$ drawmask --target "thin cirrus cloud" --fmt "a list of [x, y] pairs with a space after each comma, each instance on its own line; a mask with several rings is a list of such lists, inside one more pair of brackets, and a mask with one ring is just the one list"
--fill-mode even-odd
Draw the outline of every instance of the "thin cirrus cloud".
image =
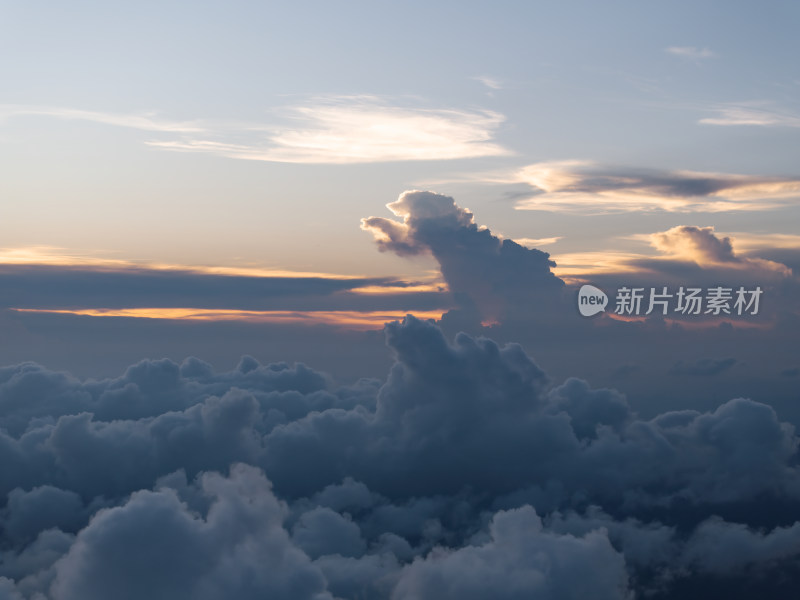
[[684, 58], [693, 59], [707, 59], [716, 57], [715, 53], [706, 47], [682, 46], [673, 46], [665, 49], [667, 53]]
[[233, 122], [202, 120], [182, 122], [159, 119], [155, 113], [133, 114], [118, 114], [69, 108], [13, 105], [0, 106], [0, 120], [23, 117], [44, 117], [92, 122], [161, 134], [161, 138], [144, 141], [148, 146], [173, 151], [204, 153], [238, 159], [286, 163], [339, 164], [421, 160], [446, 160], [507, 155], [511, 152], [494, 141], [496, 131], [505, 119], [500, 113], [477, 109], [431, 108], [395, 103], [385, 98], [363, 95], [318, 97], [285, 109], [283, 117], [272, 122]]
[[760, 102], [750, 102], [752, 103], [733, 104], [718, 106], [713, 109], [716, 114], [712, 117], [707, 117], [699, 120], [699, 124], [722, 126], [746, 126], [769, 127], [800, 127], [800, 116], [787, 111], [773, 107], [770, 103]]
[[505, 118], [496, 112], [477, 110], [439, 109], [397, 106], [375, 96], [323, 97], [288, 109], [290, 124], [267, 128], [255, 127], [249, 138], [267, 135], [238, 144], [222, 140], [185, 136], [179, 140], [147, 142], [149, 145], [170, 150], [209, 153], [240, 159], [290, 163], [342, 164], [418, 160], [441, 160], [508, 155], [509, 151], [492, 141], [496, 130]]
[[499, 90], [503, 89], [503, 84], [498, 80], [492, 77], [486, 76], [477, 76], [472, 78], [473, 79], [481, 83], [488, 88], [492, 90]]
[[62, 107], [14, 105], [0, 105], [0, 122], [11, 118], [28, 117], [47, 117], [60, 119], [85, 121], [114, 126], [154, 132], [186, 134], [198, 134], [206, 129], [197, 121], [172, 121], [160, 119], [155, 112], [149, 112], [129, 114], [122, 114]]
[[762, 210], [779, 208], [789, 200], [800, 196], [800, 177], [774, 177], [689, 171], [674, 171], [603, 165], [590, 161], [570, 160], [535, 163], [524, 168], [516, 174], [517, 181], [525, 182], [537, 191], [534, 195], [517, 203], [516, 208], [522, 210], [554, 210], [596, 214], [632, 210], [661, 210], [671, 212], [717, 212]]

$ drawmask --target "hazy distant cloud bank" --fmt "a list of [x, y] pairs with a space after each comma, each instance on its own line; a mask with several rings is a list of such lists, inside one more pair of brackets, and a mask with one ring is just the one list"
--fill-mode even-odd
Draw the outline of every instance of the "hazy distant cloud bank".
[[462, 334], [450, 343], [436, 326], [410, 317], [386, 326], [386, 341], [397, 359], [385, 381], [363, 380], [349, 387], [334, 387], [326, 376], [302, 365], [262, 364], [245, 357], [232, 372], [218, 373], [201, 361], [142, 361], [115, 379], [81, 381], [30, 363], [0, 369], [0, 528], [0, 598], [44, 599], [157, 598], [520, 598], [629, 598], [637, 596], [694, 598], [784, 596], [800, 582], [797, 557], [800, 552], [800, 479], [795, 431], [768, 406], [744, 399], [732, 399], [712, 411], [667, 412], [647, 421], [635, 415], [622, 394], [575, 379], [554, 383], [520, 348]]

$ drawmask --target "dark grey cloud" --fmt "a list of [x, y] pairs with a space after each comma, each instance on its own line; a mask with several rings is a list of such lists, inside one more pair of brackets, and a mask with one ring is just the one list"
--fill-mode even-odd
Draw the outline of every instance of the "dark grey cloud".
[[434, 292], [410, 292], [363, 295], [352, 291], [367, 286], [406, 288], [416, 283], [387, 277], [318, 277], [222, 275], [188, 270], [143, 268], [116, 269], [37, 265], [0, 265], [0, 308], [65, 309], [98, 308], [114, 309], [131, 308], [191, 308], [247, 310], [428, 310], [451, 306], [449, 294]]
[[537, 163], [522, 168], [518, 180], [528, 183], [536, 190], [536, 194], [516, 204], [519, 209], [575, 211], [592, 214], [615, 211], [647, 210], [720, 212], [727, 211], [748, 211], [775, 208], [800, 195], [800, 180], [796, 177], [783, 177], [665, 170], [600, 164], [589, 161], [572, 160]]
[[705, 376], [710, 376], [717, 375], [731, 368], [737, 364], [737, 360], [732, 357], [718, 359], [710, 358], [703, 358], [688, 364], [683, 361], [679, 361], [674, 364], [670, 371], [671, 374], [676, 375]]
[[234, 370], [220, 372], [198, 359], [141, 361], [116, 378], [84, 380], [29, 363], [0, 369], [0, 578], [3, 594], [28, 600], [119, 598], [285, 598], [570, 597], [627, 598], [634, 594], [665, 598], [679, 589], [685, 598], [703, 598], [707, 577], [730, 583], [748, 572], [799, 578], [795, 560], [800, 494], [796, 432], [769, 405], [742, 398], [724, 401], [710, 410], [667, 411], [650, 418], [639, 416], [625, 395], [578, 379], [554, 380], [518, 346], [460, 334], [451, 342], [435, 324], [411, 317], [386, 325], [386, 340], [396, 361], [385, 381], [365, 380], [345, 387], [305, 365], [264, 364], [245, 356]]
[[268, 481], [255, 468], [235, 464], [229, 477], [209, 473], [200, 478], [199, 487], [212, 501], [205, 516], [190, 512], [173, 490], [138, 491], [120, 506], [98, 512], [87, 527], [81, 531], [67, 554], [55, 564], [56, 575], [50, 589], [53, 599], [148, 598], [217, 598], [230, 595], [244, 599], [268, 597], [272, 598], [325, 600], [333, 597], [325, 590], [325, 578], [304, 553], [292, 544], [282, 522], [286, 508], [272, 493]]
[[455, 550], [439, 549], [405, 567], [392, 596], [393, 599], [432, 598], [476, 600], [488, 597], [506, 599], [533, 597], [544, 599], [591, 597], [606, 600], [623, 600], [631, 597], [624, 557], [613, 549], [604, 531], [594, 531], [581, 538], [542, 531], [542, 521], [531, 506], [525, 506], [514, 510], [497, 512], [489, 528], [489, 540], [481, 544], [471, 545]]

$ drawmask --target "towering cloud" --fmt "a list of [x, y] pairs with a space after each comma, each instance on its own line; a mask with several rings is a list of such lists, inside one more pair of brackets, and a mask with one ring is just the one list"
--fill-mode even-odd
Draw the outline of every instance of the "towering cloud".
[[402, 222], [377, 216], [362, 219], [362, 229], [372, 232], [380, 250], [393, 252], [402, 256], [429, 253], [439, 262], [442, 275], [463, 308], [477, 308], [483, 320], [496, 320], [511, 306], [518, 305], [531, 298], [558, 294], [564, 283], [550, 271], [556, 265], [545, 252], [524, 247], [511, 240], [498, 238], [487, 228], [478, 226], [469, 210], [458, 206], [452, 197], [425, 191], [407, 191], [387, 206]]

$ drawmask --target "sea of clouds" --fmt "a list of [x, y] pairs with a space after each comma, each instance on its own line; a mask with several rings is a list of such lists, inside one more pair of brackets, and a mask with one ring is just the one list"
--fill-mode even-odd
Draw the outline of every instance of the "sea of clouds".
[[595, 389], [583, 380], [552, 381], [519, 346], [460, 334], [450, 341], [435, 324], [411, 317], [385, 325], [386, 342], [396, 361], [385, 380], [365, 379], [344, 387], [303, 364], [262, 364], [246, 356], [234, 371], [219, 373], [198, 359], [141, 361], [115, 379], [83, 380], [30, 363], [0, 368], [0, 600], [283, 598], [413, 599], [422, 598], [746, 598], [755, 592], [782, 598], [800, 582], [800, 474], [795, 430], [766, 405], [737, 397], [712, 410], [667, 412], [645, 421], [632, 411], [625, 397], [612, 389]]

